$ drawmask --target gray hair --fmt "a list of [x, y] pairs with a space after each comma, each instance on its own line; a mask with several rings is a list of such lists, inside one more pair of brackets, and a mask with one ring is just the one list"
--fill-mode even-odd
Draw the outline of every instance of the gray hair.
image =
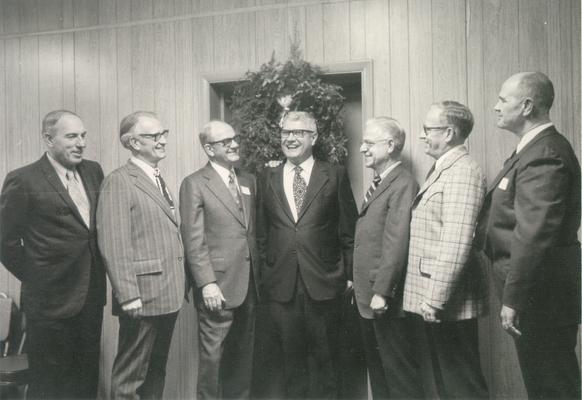
[[300, 122], [304, 124], [307, 128], [317, 134], [317, 125], [316, 121], [314, 117], [311, 113], [302, 111], [289, 111], [285, 116], [282, 122], [282, 128], [287, 121]]
[[42, 125], [41, 129], [43, 134], [52, 135], [53, 133], [53, 128], [64, 115], [70, 115], [81, 119], [79, 115], [71, 111], [62, 109], [64, 110], [58, 110], [52, 111], [46, 114], [42, 121]]
[[130, 138], [135, 137], [131, 131], [139, 121], [143, 117], [148, 117], [156, 119], [158, 118], [154, 112], [146, 111], [135, 111], [122, 119], [120, 125], [120, 141], [124, 147], [131, 150], [130, 142]]
[[366, 122], [366, 126], [373, 126], [377, 127], [380, 131], [391, 136], [394, 142], [395, 156], [400, 155], [404, 147], [406, 138], [406, 133], [404, 129], [399, 122], [395, 119], [388, 117], [384, 116], [380, 116], [371, 119]]
[[457, 128], [458, 132], [463, 139], [467, 138], [471, 132], [474, 124], [474, 118], [472, 113], [468, 107], [456, 101], [450, 100], [440, 101], [432, 105], [441, 109], [441, 119], [444, 123], [452, 125]]
[[531, 98], [534, 105], [534, 115], [538, 115], [539, 113], [546, 114], [551, 108], [553, 104], [555, 94], [553, 85], [548, 76], [541, 72], [524, 72], [516, 75], [519, 80], [518, 86], [523, 95]]

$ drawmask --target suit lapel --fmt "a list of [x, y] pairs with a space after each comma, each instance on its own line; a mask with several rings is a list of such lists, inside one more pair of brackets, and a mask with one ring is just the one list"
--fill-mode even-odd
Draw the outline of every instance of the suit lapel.
[[78, 210], [76, 205], [70, 196], [66, 188], [63, 184], [57, 173], [54, 168], [51, 164], [47, 157], [46, 152], [41, 159], [40, 167], [47, 181], [50, 183], [61, 198], [69, 207], [72, 210], [73, 214], [84, 227], [88, 229], [83, 219]]
[[414, 203], [421, 198], [423, 194], [427, 191], [429, 187], [435, 183], [439, 178], [442, 172], [447, 169], [451, 167], [457, 160], [464, 156], [468, 154], [468, 152], [465, 146], [462, 145], [450, 150], [452, 153], [447, 156], [442, 165], [435, 169], [435, 170], [424, 183], [421, 187], [415, 199]]
[[[247, 177], [242, 175], [239, 170], [236, 170], [237, 178], [241, 192], [241, 198], [243, 205], [245, 220], [245, 225], [248, 230], [249, 227], [250, 212], [252, 205], [252, 197], [253, 195], [251, 183]], [[247, 188], [250, 194], [246, 196], [243, 192], [243, 187]]]
[[235, 218], [244, 226], [247, 226], [232, 195], [216, 170], [208, 163], [204, 168], [204, 177], [207, 179], [206, 184], [209, 189]]
[[501, 180], [513, 167], [518, 160], [519, 160], [520, 156], [527, 152], [535, 143], [543, 138], [552, 134], [557, 133], [554, 126], [550, 126], [541, 132], [532, 140], [516, 154], [511, 158], [506, 161], [503, 167], [496, 177], [491, 183], [488, 189], [487, 194], [493, 191], [497, 186]]
[[303, 203], [303, 205], [298, 215], [297, 222], [299, 222], [312, 202], [319, 192], [329, 179], [328, 172], [318, 161], [315, 161]]
[[284, 167], [283, 169], [284, 163], [274, 168], [274, 170], [270, 171], [272, 178], [270, 181], [271, 190], [274, 192], [275, 197], [278, 201], [280, 203], [281, 207], [291, 222], [295, 225], [295, 221], [285, 194], [284, 187], [283, 179]]
[[374, 191], [368, 201], [364, 203], [361, 212], [360, 210], [360, 215], [364, 213], [364, 212], [372, 202], [376, 199], [385, 191], [389, 188], [391, 184], [401, 173], [402, 163], [393, 169], [380, 183], [380, 184]]
[[141, 168], [129, 161], [126, 165], [130, 175], [134, 177], [136, 187], [141, 190], [154, 200], [162, 209], [174, 224], [178, 225], [178, 222], [168, 203], [156, 186]]

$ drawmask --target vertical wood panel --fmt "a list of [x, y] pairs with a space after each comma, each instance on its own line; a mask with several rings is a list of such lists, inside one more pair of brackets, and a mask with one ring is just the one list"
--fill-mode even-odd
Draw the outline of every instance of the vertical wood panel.
[[434, 161], [424, 153], [424, 147], [419, 138], [420, 132], [428, 109], [433, 100], [432, 61], [432, 45], [431, 34], [432, 30], [431, 17], [431, 8], [427, 4], [427, 0], [409, 0], [408, 4], [409, 14], [409, 45], [410, 109], [410, 125], [411, 133], [410, 137], [412, 170], [418, 181], [421, 185], [427, 172]]
[[256, 53], [257, 57], [256, 64], [259, 65], [269, 60], [274, 51], [275, 58], [280, 61], [285, 61], [288, 57], [289, 51], [287, 34], [288, 30], [287, 25], [287, 10], [283, 9], [276, 9], [278, 10], [260, 11], [256, 13]]
[[[581, 12], [581, 0], [571, 0], [572, 5], [571, 8], [564, 4], [564, 18], [568, 17], [568, 10], [570, 10], [572, 25], [571, 35], [572, 41], [572, 67], [573, 71], [572, 88], [572, 95], [567, 101], [573, 102], [573, 126], [574, 148], [580, 161], [581, 157], [581, 96], [580, 91], [582, 87], [581, 80], [581, 21], [582, 17]], [[568, 35], [567, 31], [563, 34]]]
[[21, 136], [22, 144], [22, 153], [21, 163], [26, 164], [38, 159], [44, 149], [41, 143], [41, 139], [39, 125], [39, 104], [38, 81], [39, 64], [38, 55], [38, 37], [27, 37], [20, 40], [20, 63], [20, 99], [19, 108], [20, 130], [16, 133]]
[[435, 101], [450, 99], [466, 104], [467, 93], [466, 58], [466, 52], [465, 21], [465, 0], [432, 0], [432, 46], [433, 68], [433, 97]]
[[287, 9], [288, 20], [287, 23], [287, 49], [289, 49], [292, 42], [298, 39], [299, 43], [299, 48], [304, 58], [306, 53], [306, 22], [305, 7], [292, 7]]
[[47, 30], [54, 30], [63, 28], [63, 13], [62, 0], [38, 0], [37, 3], [39, 19], [38, 20], [38, 27], [40, 31]]
[[366, 2], [366, 49], [367, 57], [374, 60], [374, 115], [391, 115], [390, 58], [389, 60], [390, 50], [389, 46], [390, 40], [390, 24], [389, 5], [387, 0], [373, 0]]
[[245, 68], [249, 68], [254, 65], [256, 61], [255, 52], [255, 17], [254, 13], [245, 13], [241, 14], [226, 15], [214, 17], [214, 48], [218, 50], [214, 54], [214, 66], [215, 70], [227, 71], [232, 70], [234, 66]]
[[361, 60], [366, 58], [366, 26], [365, 19], [366, 13], [365, 2], [359, 1], [349, 2], [349, 15], [350, 19], [349, 23], [350, 31], [349, 39], [350, 41], [350, 60]]
[[389, 12], [390, 16], [390, 41], [389, 45], [390, 51], [389, 57], [390, 61], [390, 89], [391, 116], [399, 121], [405, 129], [407, 134], [403, 156], [406, 167], [410, 168], [410, 160], [413, 149], [411, 143], [411, 135], [417, 135], [410, 120], [410, 96], [409, 89], [410, 85], [409, 68], [409, 51], [408, 0], [391, 0]]
[[548, 68], [547, 58], [548, 52], [548, 37], [547, 32], [548, 28], [547, 11], [548, 0], [519, 0], [518, 10], [519, 32], [518, 30], [519, 44], [519, 69], [522, 71], [536, 71], [547, 72]]
[[325, 44], [324, 49], [324, 62], [329, 63], [344, 62], [350, 60], [350, 32], [347, 28], [350, 26], [349, 11], [349, 3], [332, 3], [323, 5], [323, 39]]
[[39, 59], [42, 67], [39, 70], [39, 115], [41, 120], [48, 112], [63, 108], [63, 77], [62, 70], [63, 66], [62, 55], [62, 37], [60, 33], [55, 35], [43, 36], [39, 37]]
[[305, 38], [305, 60], [315, 63], [322, 63], [323, 61], [324, 50], [323, 33], [323, 9], [321, 5], [305, 6], [306, 31]]
[[8, 34], [12, 33], [16, 33], [20, 31], [20, 4], [19, 0], [3, 0], [4, 28], [4, 32]]
[[62, 70], [63, 88], [63, 108], [74, 111], [76, 106], [75, 97], [75, 52], [74, 33], [66, 33], [62, 35], [62, 54], [63, 66]]

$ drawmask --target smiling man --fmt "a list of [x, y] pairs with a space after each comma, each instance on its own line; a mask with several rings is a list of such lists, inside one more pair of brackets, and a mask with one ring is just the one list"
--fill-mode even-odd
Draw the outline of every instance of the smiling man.
[[175, 321], [184, 298], [186, 285], [182, 243], [180, 235], [178, 215], [171, 192], [167, 187], [158, 166], [159, 162], [165, 158], [168, 133], [154, 113], [139, 111], [126, 116], [120, 123], [120, 140], [124, 147], [131, 151], [132, 155], [127, 164], [114, 171], [104, 180], [97, 215], [97, 225], [99, 244], [113, 289], [113, 313], [119, 316], [119, 344], [112, 371], [111, 399], [162, 398], [164, 388], [166, 364]]
[[423, 397], [418, 365], [413, 358], [408, 329], [402, 308], [402, 296], [407, 264], [410, 220], [413, 199], [418, 191], [418, 185], [407, 169], [403, 167], [400, 158], [405, 142], [406, 133], [398, 121], [387, 117], [378, 117], [367, 121], [360, 150], [366, 166], [375, 172], [372, 184], [366, 193], [356, 226], [353, 261], [353, 277], [356, 302], [361, 318], [362, 333], [372, 392], [374, 399], [410, 399]]
[[254, 176], [238, 169], [240, 138], [229, 124], [219, 121], [212, 121], [205, 125], [199, 136], [201, 144], [209, 160], [207, 165], [184, 179], [180, 189], [180, 211], [183, 218], [181, 227], [188, 264], [195, 282], [195, 299], [198, 310], [199, 330], [199, 363], [197, 393], [197, 399], [249, 399], [252, 372], [255, 317], [255, 306], [257, 299], [257, 271], [259, 260], [255, 237], [256, 182]]
[[473, 241], [477, 220], [485, 195], [485, 179], [478, 164], [470, 156], [464, 144], [473, 127], [473, 115], [467, 107], [455, 101], [445, 101], [431, 105], [426, 117], [421, 135], [425, 153], [436, 160], [413, 203], [407, 273], [405, 282], [403, 304], [417, 332], [427, 332], [417, 337], [428, 339], [424, 345], [416, 344], [416, 348], [429, 347], [433, 365], [433, 371], [439, 397], [445, 399], [451, 398], [466, 399], [488, 398], [488, 390], [480, 367], [477, 318], [485, 312], [487, 297], [484, 272], [474, 256]]
[[288, 160], [277, 167], [266, 169], [260, 186], [260, 200], [258, 226], [258, 240], [262, 263], [262, 292], [265, 296], [268, 311], [283, 352], [284, 396], [290, 398], [336, 398], [338, 394], [338, 341], [341, 313], [341, 300], [351, 273], [354, 229], [357, 211], [346, 169], [313, 159], [312, 152], [318, 138], [316, 121], [310, 113], [293, 111], [286, 114], [280, 134], [282, 150]]
[[71, 111], [60, 110], [47, 113], [42, 122], [42, 136], [48, 151], [37, 162], [8, 173], [0, 197], [0, 258], [5, 267], [22, 282], [21, 293], [21, 305], [27, 317], [27, 350], [31, 370], [29, 398], [96, 398], [99, 369], [99, 356], [103, 306], [105, 302], [105, 276], [95, 237], [95, 215], [99, 186], [103, 178], [102, 168], [95, 162], [82, 159], [86, 143], [86, 129], [80, 117]]

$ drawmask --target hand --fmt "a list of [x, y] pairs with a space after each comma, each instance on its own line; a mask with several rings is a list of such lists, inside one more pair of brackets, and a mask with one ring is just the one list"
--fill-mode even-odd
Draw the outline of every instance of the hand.
[[140, 298], [136, 298], [138, 299], [132, 300], [121, 305], [122, 311], [132, 318], [136, 318], [140, 316], [141, 316], [142, 308], [142, 303]]
[[501, 325], [505, 331], [515, 338], [520, 337], [522, 334], [519, 329], [519, 316], [517, 310], [507, 306], [503, 305], [500, 314]]
[[372, 310], [376, 316], [380, 316], [386, 313], [388, 309], [388, 304], [385, 297], [381, 295], [377, 294], [374, 294], [371, 300], [370, 305], [370, 306]]
[[221, 311], [224, 307], [225, 299], [219, 286], [215, 283], [210, 283], [202, 288], [202, 295], [204, 303], [206, 307], [209, 311]]
[[441, 320], [438, 316], [440, 310], [430, 305], [425, 302], [421, 302], [421, 311], [424, 321], [430, 323], [439, 323], [442, 321]]

